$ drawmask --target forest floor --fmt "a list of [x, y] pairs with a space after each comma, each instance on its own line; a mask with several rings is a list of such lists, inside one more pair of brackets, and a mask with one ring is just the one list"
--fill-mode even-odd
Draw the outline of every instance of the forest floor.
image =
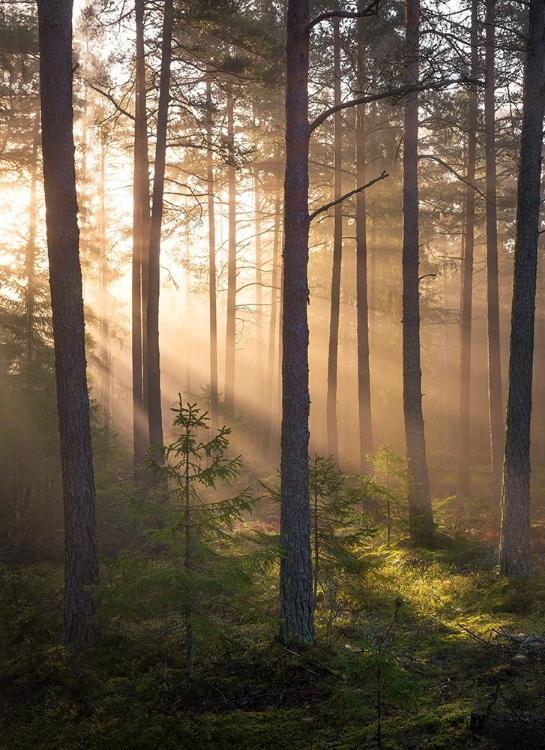
[[[319, 646], [306, 650], [286, 648], [274, 640], [275, 617], [239, 616], [230, 622], [225, 612], [221, 630], [202, 635], [195, 656], [195, 672], [191, 685], [187, 682], [183, 628], [167, 630], [152, 619], [123, 629], [110, 613], [101, 645], [84, 653], [72, 653], [60, 644], [62, 571], [58, 565], [22, 565], [0, 568], [0, 748], [46, 750], [128, 750], [317, 749], [354, 750], [362, 748], [429, 750], [475, 748], [483, 750], [545, 747], [545, 571], [539, 556], [541, 526], [535, 529], [538, 563], [534, 577], [525, 582], [511, 582], [497, 578], [495, 545], [466, 526], [465, 533], [444, 533], [436, 550], [416, 550], [400, 537], [388, 547], [377, 537], [367, 552], [369, 571], [356, 589], [332, 592], [318, 604], [316, 616]], [[272, 576], [266, 583], [275, 598]]]

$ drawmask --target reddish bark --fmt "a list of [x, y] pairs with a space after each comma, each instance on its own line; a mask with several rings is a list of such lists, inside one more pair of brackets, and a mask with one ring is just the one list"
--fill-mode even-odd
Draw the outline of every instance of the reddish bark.
[[81, 269], [80, 265], [74, 154], [72, 91], [72, 0], [38, 0], [42, 129], [42, 143], [47, 235], [60, 439], [64, 509], [65, 547], [64, 642], [72, 648], [81, 649], [94, 644], [98, 637], [98, 628], [93, 620], [94, 608], [90, 588], [99, 582], [99, 570], [95, 512], [95, 493], [91, 446], [90, 409], [86, 378], [86, 363]]

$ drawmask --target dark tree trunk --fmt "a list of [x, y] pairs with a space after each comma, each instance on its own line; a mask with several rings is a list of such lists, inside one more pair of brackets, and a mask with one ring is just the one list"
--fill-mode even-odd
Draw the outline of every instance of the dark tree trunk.
[[42, 126], [42, 143], [47, 234], [60, 437], [64, 505], [65, 537], [64, 643], [73, 648], [81, 649], [94, 644], [98, 637], [97, 625], [93, 621], [94, 607], [89, 588], [99, 583], [99, 570], [95, 512], [95, 494], [91, 446], [90, 409], [86, 378], [86, 364], [81, 270], [80, 266], [74, 155], [72, 93], [72, 0], [38, 0]]
[[517, 198], [517, 213], [511, 327], [506, 436], [501, 507], [502, 512], [500, 542], [500, 574], [516, 578], [528, 576], [531, 571], [530, 526], [530, 435], [537, 257], [539, 231], [541, 170], [545, 103], [545, 0], [530, 0], [529, 13], [529, 33], [526, 52], [523, 92], [523, 113]]
[[217, 323], [217, 282], [216, 259], [215, 218], [213, 143], [213, 120], [212, 97], [212, 87], [210, 78], [207, 78], [207, 114], [206, 127], [207, 149], [207, 176], [208, 210], [209, 262], [209, 319], [210, 341], [210, 424], [213, 434], [217, 430], [219, 414], [218, 377], [218, 346]]
[[[477, 92], [473, 88], [468, 94], [468, 140], [466, 166], [465, 220], [462, 259], [462, 280], [460, 325], [461, 330], [460, 392], [457, 497], [462, 500], [469, 500], [471, 493], [471, 469], [470, 460], [471, 438], [471, 353], [474, 249], [475, 214], [475, 189], [476, 149], [477, 141], [476, 137], [478, 108], [477, 103]], [[471, 77], [477, 78], [478, 71], [477, 0], [472, 0], [471, 41]]]
[[[403, 171], [403, 248], [402, 263], [403, 285], [403, 400], [408, 469], [408, 496], [410, 535], [413, 542], [420, 544], [428, 544], [434, 533], [434, 524], [430, 499], [422, 406], [422, 379], [420, 359], [419, 263], [418, 190], [417, 152], [418, 138], [418, 94], [409, 94], [405, 101], [405, 117]], [[417, 84], [419, 77], [419, 0], [406, 0], [406, 43], [407, 85]]]
[[[358, 366], [358, 414], [360, 455], [359, 460], [359, 470], [365, 474], [372, 473], [372, 466], [366, 456], [373, 453], [370, 370], [369, 321], [368, 282], [367, 275], [367, 222], [366, 191], [360, 191], [356, 198], [356, 220], [357, 330]], [[356, 144], [357, 186], [365, 185], [366, 181], [366, 145], [365, 122], [365, 105], [361, 105], [357, 110], [356, 131]], [[358, 81], [360, 90], [364, 90], [365, 82], [365, 68], [364, 19], [358, 19]], [[360, 0], [358, 7], [361, 12], [363, 10], [364, 2]]]
[[309, 230], [308, 191], [309, 184], [308, 165], [309, 130], [308, 111], [309, 36], [306, 26], [309, 20], [309, 0], [289, 0], [287, 20], [286, 136], [284, 263], [283, 269], [282, 370], [281, 482], [281, 518], [280, 539], [283, 552], [280, 568], [280, 638], [285, 643], [310, 644], [314, 642], [314, 610], [310, 534], [311, 526], [308, 454], [309, 430], [309, 388], [308, 355], [309, 336], [307, 307], [309, 298], [308, 278]]
[[486, 81], [485, 96], [486, 205], [487, 290], [488, 378], [491, 451], [493, 497], [499, 505], [501, 491], [501, 475], [503, 455], [504, 421], [501, 374], [499, 290], [496, 185], [495, 97], [495, 0], [486, 0], [486, 43], [485, 72]]
[[[153, 189], [149, 249], [147, 322], [148, 371], [148, 386], [147, 401], [149, 424], [149, 445], [158, 445], [163, 443], [160, 373], [159, 324], [160, 258], [160, 250], [163, 207], [167, 133], [171, 58], [172, 52], [173, 0], [165, 0], [164, 10], [160, 80]], [[160, 460], [160, 456], [157, 452], [156, 460]]]
[[236, 295], [237, 271], [236, 220], [236, 180], [234, 134], [234, 106], [232, 88], [229, 87], [227, 99], [227, 130], [228, 166], [229, 220], [228, 261], [227, 316], [226, 337], [225, 390], [225, 419], [230, 422], [234, 419], [235, 386], [236, 329]]
[[[339, 333], [342, 256], [342, 203], [337, 203], [334, 208], [334, 231], [329, 339], [327, 389], [327, 433], [328, 453], [338, 462], [337, 398]], [[334, 114], [334, 199], [339, 200], [342, 194], [342, 117], [340, 111]], [[333, 47], [334, 67], [333, 74], [334, 104], [339, 105], [341, 100], [340, 43], [339, 20], [335, 18], [334, 25]]]
[[145, 393], [144, 380], [147, 381], [146, 366], [147, 321], [146, 313], [149, 241], [150, 197], [146, 94], [144, 34], [144, 10], [145, 0], [135, 0], [136, 33], [136, 63], [134, 153], [132, 289], [132, 369], [134, 466], [141, 466], [148, 446], [148, 419], [145, 404]]

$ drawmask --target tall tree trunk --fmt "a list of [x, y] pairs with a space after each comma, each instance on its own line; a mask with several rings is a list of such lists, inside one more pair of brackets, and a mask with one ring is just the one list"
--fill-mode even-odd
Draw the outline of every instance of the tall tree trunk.
[[309, 184], [308, 163], [309, 136], [308, 107], [309, 41], [307, 26], [309, 20], [309, 0], [289, 0], [287, 22], [286, 133], [284, 262], [283, 267], [282, 369], [281, 486], [281, 508], [280, 539], [283, 552], [280, 565], [280, 638], [285, 643], [310, 644], [314, 642], [314, 609], [310, 536], [311, 525], [308, 454], [309, 432], [309, 387], [308, 356], [309, 336], [307, 307], [309, 296], [308, 280], [309, 228], [308, 195]]
[[[470, 460], [471, 438], [471, 353], [474, 247], [475, 213], [475, 191], [474, 187], [476, 166], [477, 92], [473, 87], [468, 94], [468, 140], [466, 166], [465, 220], [462, 259], [461, 326], [460, 394], [457, 497], [462, 500], [469, 500], [471, 493], [471, 469]], [[476, 78], [478, 74], [477, 0], [472, 0], [471, 40], [471, 77]]]
[[102, 410], [102, 426], [108, 429], [110, 425], [111, 368], [108, 299], [109, 291], [109, 272], [107, 256], [106, 221], [106, 176], [105, 171], [107, 132], [103, 128], [101, 132], [100, 200], [99, 223], [99, 239], [100, 255], [99, 268], [100, 290], [99, 315], [100, 327], [100, 356], [101, 366], [100, 389], [100, 403]]
[[[331, 298], [327, 384], [327, 433], [328, 453], [338, 462], [337, 400], [340, 305], [343, 231], [342, 222], [342, 205], [339, 201], [334, 208], [334, 231]], [[342, 194], [342, 116], [340, 111], [334, 114], [334, 199], [339, 200]], [[341, 98], [340, 41], [339, 20], [334, 19], [333, 33], [334, 81], [334, 105], [340, 104]]]
[[235, 385], [236, 330], [236, 295], [237, 271], [236, 220], [236, 180], [234, 134], [234, 105], [232, 87], [229, 86], [227, 96], [227, 130], [228, 166], [228, 200], [229, 204], [228, 271], [227, 308], [225, 383], [225, 417], [231, 423], [234, 416]]
[[[357, 329], [358, 391], [359, 455], [359, 470], [366, 475], [372, 472], [372, 466], [366, 456], [373, 453], [370, 370], [369, 325], [369, 312], [367, 266], [367, 222], [366, 191], [360, 191], [356, 198], [356, 221]], [[366, 184], [366, 145], [365, 122], [365, 105], [361, 105], [357, 110], [356, 131], [356, 164], [357, 186]], [[365, 54], [364, 25], [365, 21], [362, 17], [358, 22], [358, 84], [362, 92], [366, 83], [365, 70]], [[359, 0], [358, 7], [360, 12], [364, 10], [364, 0]]]
[[[147, 320], [148, 374], [148, 389], [147, 400], [149, 424], [149, 445], [158, 445], [163, 443], [160, 372], [159, 327], [160, 256], [160, 250], [164, 192], [164, 185], [168, 115], [171, 59], [172, 52], [173, 0], [165, 0], [163, 24], [160, 81], [152, 203], [149, 250]], [[157, 451], [156, 460], [160, 460], [160, 455]]]
[[265, 414], [262, 441], [262, 456], [266, 460], [269, 454], [271, 438], [271, 428], [273, 421], [277, 416], [277, 396], [274, 392], [275, 387], [274, 382], [276, 373], [275, 362], [275, 357], [278, 314], [278, 294], [280, 274], [280, 234], [281, 188], [278, 182], [276, 189], [272, 264], [271, 281], [271, 306], [269, 326], [268, 348], [265, 394]]
[[[255, 295], [256, 353], [256, 375], [255, 379], [256, 401], [262, 399], [264, 383], [263, 362], [263, 317], [262, 254], [262, 244], [261, 240], [262, 222], [259, 177], [259, 169], [254, 165], [253, 170], [254, 196], [255, 251]], [[264, 419], [261, 410], [256, 410], [256, 434], [261, 435]]]
[[539, 233], [541, 170], [543, 139], [543, 123], [545, 108], [545, 0], [529, 0], [529, 30], [526, 54], [523, 91], [523, 113], [517, 198], [517, 213], [511, 327], [506, 436], [501, 507], [500, 560], [500, 574], [516, 578], [526, 577], [531, 571], [530, 524], [530, 435], [536, 282], [537, 272], [537, 250]]
[[30, 193], [28, 235], [25, 256], [25, 272], [26, 278], [25, 301], [26, 336], [26, 353], [28, 362], [32, 361], [34, 354], [35, 295], [36, 226], [37, 220], [36, 200], [37, 194], [38, 150], [40, 139], [40, 114], [38, 110], [35, 115], [33, 133], [33, 142], [31, 156]]
[[486, 86], [485, 91], [485, 143], [486, 165], [486, 237], [487, 259], [487, 319], [488, 349], [488, 384], [493, 497], [499, 505], [501, 490], [501, 475], [503, 455], [504, 424], [501, 373], [498, 253], [496, 187], [495, 97], [495, 0], [486, 0], [486, 46], [485, 69]]
[[207, 159], [208, 227], [209, 251], [209, 324], [210, 346], [210, 425], [213, 434], [217, 430], [219, 415], [218, 375], [218, 345], [217, 322], [217, 282], [216, 259], [215, 218], [213, 140], [213, 119], [212, 86], [210, 76], [206, 81], [207, 113], [206, 125]]
[[532, 423], [532, 452], [531, 457], [534, 464], [541, 467], [545, 465], [545, 348], [545, 311], [544, 307], [545, 283], [545, 275], [543, 265], [543, 250], [538, 255], [538, 271], [536, 297], [535, 341], [536, 359], [534, 366], [534, 377], [533, 392], [535, 417]]
[[[414, 93], [406, 96], [404, 122], [403, 193], [403, 245], [402, 264], [403, 286], [402, 300], [403, 312], [403, 404], [408, 466], [408, 496], [410, 535], [414, 543], [427, 544], [434, 533], [434, 527], [429, 488], [422, 406], [422, 396], [420, 352], [419, 267], [418, 184], [418, 94]], [[406, 0], [406, 83], [410, 86], [419, 82], [419, 0]]]
[[144, 35], [144, 12], [145, 0], [135, 0], [136, 38], [136, 71], [135, 96], [133, 207], [132, 305], [132, 369], [134, 467], [142, 465], [148, 444], [147, 428], [148, 420], [145, 404], [145, 393], [144, 380], [147, 384], [147, 356], [146, 352], [147, 332], [147, 318], [146, 314], [149, 243], [150, 199], [146, 90]]
[[65, 549], [64, 641], [69, 647], [81, 649], [94, 644], [98, 637], [97, 624], [92, 620], [94, 609], [90, 588], [99, 583], [99, 569], [95, 511], [95, 494], [91, 442], [90, 409], [86, 378], [86, 365], [81, 267], [80, 268], [74, 154], [72, 94], [72, 0], [38, 0], [42, 129], [42, 143], [47, 234], [60, 438], [64, 508]]
[[189, 399], [191, 397], [193, 385], [192, 383], [193, 365], [193, 328], [191, 318], [191, 264], [190, 235], [189, 228], [187, 228], [186, 235], [185, 263], [186, 271], [185, 298], [185, 338], [187, 350], [185, 360], [185, 389]]

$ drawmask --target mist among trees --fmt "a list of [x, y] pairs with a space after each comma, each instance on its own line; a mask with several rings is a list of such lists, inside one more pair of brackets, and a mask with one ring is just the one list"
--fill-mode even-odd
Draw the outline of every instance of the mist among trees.
[[0, 628], [5, 654], [0, 661], [1, 732], [10, 747], [167, 748], [465, 748], [481, 740], [497, 748], [544, 745], [542, 674], [545, 549], [545, 325], [541, 195], [545, 75], [545, 2], [389, 0], [330, 2], [319, 0], [129, 0], [123, 3], [42, 0], [0, 6], [0, 218]]

